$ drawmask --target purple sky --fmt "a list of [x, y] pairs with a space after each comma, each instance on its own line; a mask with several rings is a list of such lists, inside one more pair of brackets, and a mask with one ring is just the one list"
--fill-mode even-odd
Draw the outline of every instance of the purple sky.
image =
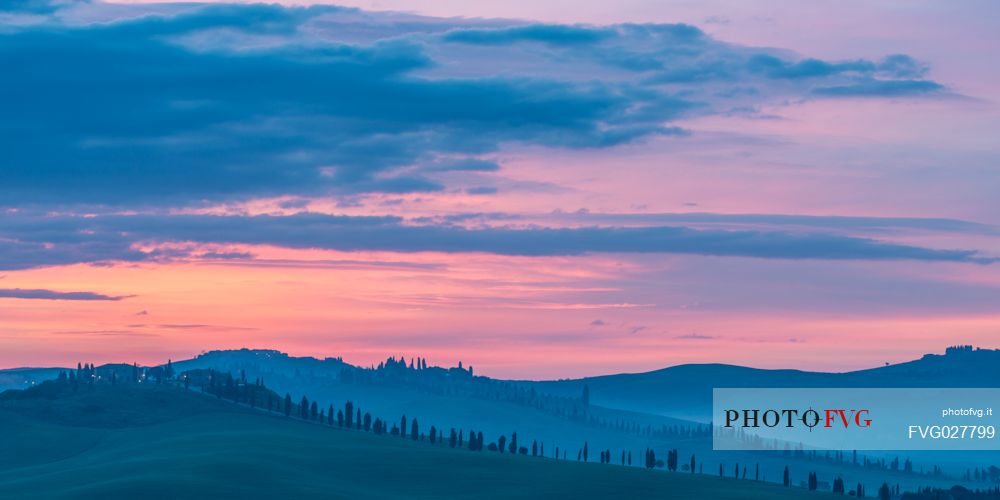
[[728, 362], [761, 366], [843, 370], [903, 360], [959, 342], [994, 347], [1000, 326], [1000, 223], [999, 66], [993, 63], [1000, 9], [994, 2], [587, 1], [389, 1], [342, 3], [356, 9], [261, 5], [117, 4], [29, 1], [0, 10], [0, 63], [19, 69], [0, 86], [7, 159], [0, 167], [0, 366], [66, 364], [86, 353], [95, 361], [160, 361], [214, 348], [267, 347], [367, 364], [390, 354], [420, 355], [436, 363], [471, 362], [485, 374], [518, 377], [555, 377], [650, 369], [686, 362]]

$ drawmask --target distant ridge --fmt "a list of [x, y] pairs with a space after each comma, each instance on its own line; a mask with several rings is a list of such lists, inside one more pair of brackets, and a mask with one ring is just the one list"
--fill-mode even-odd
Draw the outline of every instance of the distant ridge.
[[838, 373], [816, 372], [788, 369], [761, 369], [722, 364], [686, 364], [643, 373], [610, 375], [568, 380], [533, 382], [522, 382], [542, 391], [557, 395], [579, 394], [585, 385], [589, 388], [592, 401], [605, 406], [649, 413], [663, 414], [700, 421], [707, 421], [711, 405], [711, 389], [715, 387], [1000, 387], [1000, 350], [975, 348], [966, 345], [948, 347], [943, 354], [927, 354], [916, 360], [867, 369]]
[[[711, 403], [711, 389], [715, 387], [1000, 387], [1000, 350], [977, 348], [970, 345], [949, 346], [943, 354], [927, 354], [918, 359], [896, 364], [840, 373], [806, 371], [791, 369], [763, 369], [716, 363], [678, 365], [647, 372], [544, 381], [508, 381], [540, 392], [565, 397], [578, 397], [587, 385], [592, 403], [610, 408], [706, 421]], [[246, 369], [283, 376], [302, 375], [336, 377], [342, 372], [363, 369], [338, 357], [317, 358], [308, 356], [298, 357], [276, 350], [244, 348], [231, 350], [215, 350], [203, 353], [191, 359], [172, 362], [178, 370], [206, 368], [235, 372]], [[56, 376], [60, 368], [17, 368], [0, 371], [0, 390], [24, 387]]]

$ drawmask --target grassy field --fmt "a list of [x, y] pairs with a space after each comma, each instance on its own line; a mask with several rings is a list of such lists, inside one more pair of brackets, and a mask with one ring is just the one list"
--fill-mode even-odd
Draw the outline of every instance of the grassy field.
[[243, 498], [605, 498], [776, 499], [819, 498], [828, 495], [754, 482], [622, 467], [461, 450], [438, 445], [323, 426], [255, 411], [179, 389], [167, 387], [123, 388], [100, 387], [58, 400], [3, 401], [0, 410], [0, 498]]

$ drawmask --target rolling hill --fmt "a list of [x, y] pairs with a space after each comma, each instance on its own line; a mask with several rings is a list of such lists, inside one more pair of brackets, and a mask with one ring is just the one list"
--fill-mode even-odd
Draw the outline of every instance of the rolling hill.
[[[189, 360], [172, 363], [176, 371], [208, 368], [236, 374], [243, 373], [250, 379], [263, 378], [269, 388], [281, 394], [289, 393], [296, 402], [304, 394], [324, 407], [331, 404], [339, 409], [348, 399], [359, 407], [376, 415], [396, 417], [406, 414], [440, 426], [473, 426], [491, 436], [517, 431], [522, 435], [548, 440], [550, 445], [578, 447], [588, 440], [591, 446], [607, 448], [629, 447], [634, 448], [667, 443], [645, 435], [597, 426], [590, 422], [539, 409], [526, 395], [524, 399], [513, 397], [502, 398], [492, 391], [476, 394], [460, 391], [470, 383], [484, 384], [497, 390], [513, 384], [484, 377], [455, 376], [454, 370], [433, 367], [420, 371], [407, 370], [398, 378], [387, 378], [372, 382], [351, 379], [350, 373], [360, 369], [335, 358], [320, 360], [308, 357], [292, 357], [276, 351], [248, 350], [213, 351]], [[590, 416], [611, 422], [625, 421], [659, 429], [663, 426], [686, 426], [691, 423], [669, 417], [594, 406], [588, 410]], [[699, 443], [699, 450], [705, 450], [705, 443]]]
[[[950, 348], [945, 355], [929, 355], [912, 362], [849, 373], [820, 373], [791, 370], [765, 370], [724, 365], [685, 365], [646, 373], [543, 382], [498, 381], [454, 368], [427, 367], [415, 370], [407, 366], [394, 371], [361, 369], [334, 358], [293, 357], [277, 351], [243, 349], [213, 352], [172, 364], [174, 373], [212, 369], [253, 380], [260, 378], [279, 395], [290, 393], [296, 403], [304, 395], [326, 407], [342, 408], [346, 400], [373, 416], [397, 422], [401, 414], [419, 418], [422, 425], [482, 430], [489, 441], [515, 431], [525, 440], [539, 439], [551, 453], [556, 445], [575, 454], [586, 441], [592, 449], [632, 450], [636, 453], [649, 446], [661, 451], [677, 447], [686, 457], [695, 454], [711, 475], [722, 462], [759, 465], [762, 476], [775, 481], [785, 466], [791, 467], [793, 483], [798, 484], [810, 470], [826, 478], [841, 476], [850, 481], [861, 481], [870, 489], [888, 480], [910, 489], [920, 486], [949, 487], [962, 482], [961, 475], [970, 467], [988, 466], [1000, 462], [996, 453], [870, 453], [865, 456], [878, 462], [909, 458], [915, 462], [912, 474], [881, 467], [860, 467], [820, 458], [749, 452], [713, 452], [707, 436], [664, 433], [659, 429], [691, 426], [690, 422], [657, 413], [693, 418], [709, 411], [712, 386], [817, 386], [880, 386], [989, 385], [997, 369], [997, 351]], [[18, 407], [33, 419], [11, 423], [13, 429], [37, 427], [39, 419], [63, 425], [50, 413], [64, 411], [74, 415], [75, 426], [94, 418], [89, 427], [106, 427], [117, 418], [126, 426], [140, 424], [149, 412], [103, 414], [95, 411], [100, 403], [77, 407], [70, 400], [54, 406], [36, 402], [34, 410], [23, 400]], [[122, 380], [131, 376], [137, 368], [127, 364], [97, 366], [97, 373], [107, 377], [113, 372]], [[54, 431], [42, 433], [41, 442], [62, 440], [88, 442], [93, 433], [66, 434]], [[568, 415], [567, 410], [580, 407], [583, 385], [590, 387], [591, 403], [582, 416]], [[943, 476], [923, 474], [933, 467], [942, 467]], [[142, 409], [156, 402], [138, 401], [131, 405]], [[163, 366], [147, 369], [150, 375], [164, 373]], [[54, 447], [51, 457], [60, 457], [63, 447]], [[170, 418], [192, 415], [188, 409]]]
[[695, 364], [681, 365], [645, 373], [623, 374], [553, 381], [523, 381], [523, 385], [553, 395], [572, 396], [581, 394], [584, 386], [589, 388], [591, 401], [595, 404], [623, 410], [664, 415], [704, 422], [710, 420], [712, 389], [718, 387], [817, 387], [1000, 387], [1000, 350], [974, 349], [969, 346], [947, 348], [944, 355], [928, 354], [914, 361], [863, 370], [839, 373], [760, 369], [721, 364]]
[[[947, 349], [944, 355], [928, 354], [914, 361], [842, 373], [815, 372], [786, 369], [762, 369], [722, 364], [695, 364], [679, 365], [648, 372], [544, 381], [503, 381], [550, 395], [568, 398], [579, 398], [585, 385], [589, 388], [591, 403], [604, 408], [609, 419], [622, 418], [627, 414], [612, 412], [617, 409], [652, 425], [681, 425], [686, 421], [708, 422], [711, 406], [711, 390], [715, 387], [1000, 387], [1000, 350], [980, 349], [962, 346]], [[336, 402], [351, 398], [361, 400], [369, 407], [394, 411], [399, 406], [409, 406], [436, 394], [431, 391], [402, 387], [342, 384], [344, 373], [363, 369], [336, 358], [293, 357], [275, 350], [238, 349], [208, 352], [191, 359], [173, 363], [177, 371], [209, 368], [234, 374], [244, 370], [249, 377], [266, 377], [269, 386], [280, 392], [322, 396]], [[0, 390], [24, 388], [57, 375], [60, 368], [17, 368], [0, 370]], [[428, 409], [448, 406], [445, 401], [427, 405]], [[430, 367], [445, 372], [455, 370]], [[477, 375], [476, 379], [495, 380]]]
[[10, 389], [23, 389], [46, 380], [54, 379], [63, 368], [15, 368], [11, 369], [0, 370], [0, 392]]
[[793, 499], [818, 498], [827, 495], [758, 482], [551, 459], [452, 449], [445, 445], [340, 429], [258, 411], [171, 386], [132, 384], [83, 388], [78, 393], [39, 397], [5, 395], [0, 400], [0, 427], [6, 430], [0, 450], [0, 498], [78, 499], [135, 498], [237, 498], [241, 499], [302, 498], [563, 498]]

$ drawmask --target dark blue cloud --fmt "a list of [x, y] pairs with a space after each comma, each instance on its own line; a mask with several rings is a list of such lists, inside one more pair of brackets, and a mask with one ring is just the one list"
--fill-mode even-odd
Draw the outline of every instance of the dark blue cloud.
[[59, 6], [47, 0], [5, 0], [0, 3], [0, 12], [30, 13], [31, 14], [47, 14], [58, 10]]
[[[151, 14], [139, 6], [116, 6], [105, 22], [73, 23], [71, 15], [50, 16], [40, 24], [0, 26], [0, 68], [10, 69], [0, 81], [0, 203], [4, 206], [103, 206], [135, 208], [197, 205], [272, 196], [315, 196], [434, 191], [450, 188], [434, 177], [435, 169], [492, 170], [496, 166], [476, 159], [449, 165], [440, 158], [474, 158], [511, 143], [570, 148], [605, 148], [663, 134], [683, 134], [672, 122], [687, 115], [713, 113], [773, 97], [916, 94], [940, 88], [931, 81], [891, 80], [922, 74], [921, 65], [906, 55], [893, 55], [879, 63], [799, 61], [716, 41], [689, 25], [624, 25], [604, 27], [494, 23], [491, 30], [473, 21], [412, 20], [406, 23], [381, 23], [379, 15], [326, 6], [304, 8], [263, 5], [168, 4]], [[538, 51], [520, 41], [544, 42], [552, 70], [544, 74], [523, 70], [518, 62]], [[457, 78], [444, 66], [458, 64], [463, 75], [487, 54], [502, 57], [482, 73]], [[593, 71], [594, 62], [621, 71], [648, 72], [644, 79], [605, 77]], [[754, 79], [807, 81], [776, 96]], [[57, 4], [33, 0], [18, 0], [7, 8], [47, 13]], [[363, 42], [336, 38], [350, 28], [367, 34]]]
[[849, 72], [855, 72], [868, 73], [874, 71], [876, 67], [873, 63], [863, 60], [833, 63], [811, 58], [795, 62], [784, 60], [774, 56], [764, 54], [760, 54], [751, 57], [746, 64], [751, 72], [763, 74], [770, 78], [793, 79], [826, 77]]
[[676, 42], [694, 42], [703, 40], [706, 36], [702, 30], [692, 25], [681, 23], [673, 24], [625, 24], [623, 27], [624, 31], [631, 34], [655, 35], [664, 38], [669, 38]]
[[878, 260], [910, 260], [988, 263], [993, 261], [972, 251], [932, 249], [839, 235], [751, 230], [700, 230], [676, 226], [632, 227], [528, 228], [502, 227], [470, 229], [455, 226], [416, 226], [392, 217], [351, 217], [304, 213], [290, 216], [226, 216], [192, 215], [156, 216], [150, 215], [85, 217], [39, 216], [0, 217], [0, 269], [14, 269], [73, 263], [186, 257], [182, 252], [143, 253], [132, 249], [139, 243], [184, 242], [223, 244], [275, 245], [292, 248], [314, 248], [346, 251], [449, 252], [481, 252], [507, 255], [548, 256], [596, 253], [669, 253], [778, 259]]
[[812, 92], [817, 95], [833, 97], [891, 97], [925, 95], [931, 93], [943, 91], [944, 87], [936, 82], [924, 80], [880, 80], [868, 79], [844, 85], [817, 88]]
[[149, 16], [104, 24], [26, 28], [0, 34], [0, 66], [20, 69], [0, 81], [0, 128], [5, 156], [0, 166], [5, 181], [0, 188], [5, 203], [184, 204], [285, 194], [310, 195], [333, 193], [432, 191], [443, 187], [417, 174], [394, 174], [394, 169], [418, 163], [439, 153], [474, 154], [494, 150], [504, 141], [571, 147], [606, 147], [669, 130], [656, 122], [675, 118], [686, 106], [677, 98], [672, 109], [657, 102], [657, 121], [647, 114], [651, 109], [614, 86], [597, 83], [579, 84], [528, 78], [423, 79], [412, 76], [412, 70], [433, 66], [418, 43], [389, 41], [363, 46], [331, 42], [307, 45], [290, 42], [276, 47], [234, 50], [207, 47], [199, 51], [175, 41], [177, 37], [218, 28], [271, 35], [292, 33], [304, 20], [326, 10], [234, 5], [207, 7], [173, 17]]
[[500, 165], [496, 161], [473, 158], [464, 158], [462, 159], [452, 159], [437, 161], [425, 166], [423, 170], [430, 171], [478, 171], [483, 172], [496, 171], [500, 169]]
[[577, 223], [584, 223], [608, 225], [639, 224], [651, 225], [680, 224], [782, 226], [797, 226], [813, 231], [823, 231], [838, 230], [854, 232], [865, 231], [877, 231], [908, 229], [990, 235], [1000, 235], [1000, 227], [992, 225], [956, 219], [912, 217], [838, 216], [827, 216], [784, 214], [727, 214], [700, 212], [678, 213], [604, 213], [588, 212], [557, 212], [547, 216], [555, 220], [572, 220]]
[[197, 258], [211, 260], [248, 260], [254, 258], [254, 254], [247, 252], [208, 252], [197, 255]]
[[877, 68], [879, 72], [893, 78], [914, 79], [924, 77], [928, 71], [927, 65], [921, 63], [908, 55], [902, 54], [895, 54], [886, 57], [880, 61]]
[[614, 29], [604, 28], [596, 28], [562, 25], [528, 25], [522, 26], [487, 29], [459, 29], [447, 32], [442, 38], [448, 42], [457, 42], [471, 44], [494, 45], [503, 45], [519, 42], [540, 42], [555, 45], [568, 45], [591, 44], [601, 41], [616, 35]]
[[93, 301], [118, 301], [127, 298], [122, 296], [112, 296], [91, 292], [61, 292], [43, 289], [24, 289], [17, 288], [13, 289], [0, 289], [0, 299], [7, 298], [41, 300]]

